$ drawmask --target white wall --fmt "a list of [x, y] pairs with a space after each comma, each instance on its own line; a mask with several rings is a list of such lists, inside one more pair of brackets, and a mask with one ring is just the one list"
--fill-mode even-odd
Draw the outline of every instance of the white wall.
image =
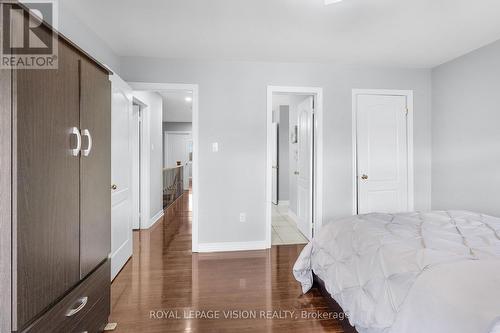
[[59, 25], [58, 30], [85, 51], [97, 60], [106, 65], [112, 70], [118, 73], [120, 72], [120, 59], [102, 39], [96, 34], [84, 23], [68, 8], [64, 5], [64, 1], [58, 1], [59, 11]]
[[433, 70], [432, 156], [433, 160], [432, 175], [432, 209], [465, 209], [500, 216], [500, 206], [497, 201], [500, 196], [500, 72], [500, 41], [490, 45], [438, 67]]
[[[266, 103], [267, 85], [311, 86], [324, 87], [324, 217], [326, 221], [352, 214], [352, 189], [351, 97], [353, 88], [409, 89], [415, 92], [415, 208], [423, 211], [430, 208], [431, 152], [431, 70], [340, 66], [323, 64], [228, 62], [188, 62], [126, 57], [121, 59], [123, 76], [130, 81], [182, 83], [198, 83], [200, 91], [199, 131], [200, 136], [199, 157], [199, 243], [264, 241], [266, 237], [265, 208], [266, 150]], [[216, 154], [211, 151], [211, 142], [219, 142], [220, 151]], [[239, 212], [247, 212], [247, 223], [239, 222]]]
[[149, 228], [157, 219], [163, 211], [163, 154], [162, 131], [162, 98], [158, 93], [146, 91], [134, 91], [133, 95], [148, 106], [143, 111], [143, 126], [149, 129], [144, 131], [146, 136], [144, 146], [149, 147], [149, 156], [146, 163], [149, 163], [149, 178], [141, 181], [149, 182], [149, 207], [141, 210], [141, 228]]

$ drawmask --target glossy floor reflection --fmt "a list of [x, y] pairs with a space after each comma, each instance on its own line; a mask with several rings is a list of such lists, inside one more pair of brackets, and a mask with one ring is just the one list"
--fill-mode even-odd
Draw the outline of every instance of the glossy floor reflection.
[[321, 295], [315, 290], [303, 296], [291, 272], [293, 264], [304, 245], [274, 246], [272, 250], [207, 254], [192, 254], [191, 249], [191, 223], [190, 196], [186, 193], [168, 209], [163, 220], [147, 231], [134, 232], [134, 255], [112, 284], [112, 309], [110, 322], [118, 322], [117, 332], [144, 333], [178, 332], [343, 332], [340, 323], [332, 319], [303, 318], [303, 314], [310, 316], [328, 311], [327, 305]]

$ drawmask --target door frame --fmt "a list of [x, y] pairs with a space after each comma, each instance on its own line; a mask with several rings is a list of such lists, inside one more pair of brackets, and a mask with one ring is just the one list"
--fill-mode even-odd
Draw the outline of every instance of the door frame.
[[174, 90], [191, 90], [193, 99], [192, 104], [192, 132], [193, 142], [192, 187], [192, 199], [193, 203], [192, 222], [192, 252], [198, 252], [198, 228], [199, 206], [199, 179], [198, 175], [199, 171], [199, 88], [198, 84], [165, 83], [133, 82], [129, 82], [129, 84], [134, 90], [141, 91], [151, 91]]
[[413, 90], [400, 90], [378, 89], [352, 89], [352, 141], [353, 161], [352, 165], [353, 193], [353, 206], [352, 211], [353, 215], [358, 215], [358, 198], [357, 145], [357, 99], [358, 95], [374, 95], [397, 96], [401, 96], [406, 97], [408, 113], [407, 116], [407, 138], [408, 180], [408, 207], [409, 211], [414, 211], [414, 124], [414, 113]]
[[266, 247], [271, 249], [272, 243], [271, 235], [272, 229], [272, 156], [271, 152], [272, 138], [272, 124], [273, 120], [272, 113], [272, 106], [273, 94], [278, 93], [299, 94], [310, 95], [314, 96], [315, 107], [314, 112], [314, 143], [313, 160], [314, 164], [313, 175], [313, 203], [312, 207], [313, 225], [313, 234], [315, 234], [321, 229], [323, 222], [323, 88], [319, 87], [279, 86], [273, 86], [269, 85], [267, 88], [267, 145], [266, 178]]
[[[139, 186], [137, 195], [139, 202], [139, 210], [133, 213], [138, 216], [138, 229], [133, 230], [139, 230], [143, 229], [144, 221], [144, 207], [149, 207], [149, 188], [145, 185], [148, 183], [144, 180], [149, 179], [149, 165], [147, 162], [149, 159], [149, 144], [145, 139], [144, 129], [145, 125], [149, 126], [149, 122], [145, 122], [145, 114], [144, 110], [148, 108], [148, 105], [133, 95], [133, 105], [136, 105], [140, 108], [138, 122], [139, 129], [138, 138], [138, 142], [131, 142], [131, 150], [136, 149], [136, 146], [139, 150], [138, 158], [139, 160]], [[132, 150], [131, 153], [133, 159], [135, 156]], [[134, 175], [131, 176], [133, 179]]]

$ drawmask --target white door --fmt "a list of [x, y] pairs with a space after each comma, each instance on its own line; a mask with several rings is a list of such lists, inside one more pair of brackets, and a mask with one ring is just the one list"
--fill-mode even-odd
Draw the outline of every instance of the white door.
[[130, 140], [131, 144], [132, 171], [131, 181], [132, 197], [132, 220], [131, 224], [133, 229], [140, 229], [140, 163], [141, 159], [140, 154], [140, 126], [141, 106], [134, 104], [131, 120]]
[[298, 227], [302, 234], [310, 240], [312, 238], [313, 218], [312, 211], [313, 189], [312, 183], [313, 171], [313, 96], [307, 98], [299, 104], [297, 109], [298, 121], [298, 151], [297, 170], [295, 174], [297, 178], [297, 207]]
[[278, 195], [278, 123], [273, 123], [272, 126], [271, 140], [272, 144], [272, 153], [271, 151], [272, 157], [272, 204], [278, 205], [279, 200]]
[[192, 165], [193, 147], [193, 143], [192, 139], [188, 139], [187, 141], [186, 139], [186, 147], [188, 158], [188, 159], [184, 166], [184, 174], [183, 172], [184, 180], [184, 190], [189, 190], [190, 182], [192, 178]]
[[130, 136], [132, 109], [132, 91], [128, 85], [115, 74], [111, 76], [112, 82], [112, 111], [111, 134], [111, 173], [112, 184], [111, 201], [111, 249], [112, 253], [111, 262], [111, 274], [112, 280], [131, 256], [133, 248], [132, 243], [132, 210], [131, 199], [132, 195], [131, 186], [131, 165], [132, 167]]
[[407, 107], [406, 96], [378, 95], [357, 95], [357, 155], [358, 213], [363, 214], [373, 212], [385, 212], [392, 213], [409, 211], [408, 194]]

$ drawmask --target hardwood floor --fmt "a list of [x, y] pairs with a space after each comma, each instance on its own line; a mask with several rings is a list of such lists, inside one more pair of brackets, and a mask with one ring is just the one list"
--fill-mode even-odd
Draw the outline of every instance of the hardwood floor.
[[[294, 262], [304, 245], [274, 246], [271, 250], [206, 254], [192, 254], [191, 249], [191, 222], [190, 195], [185, 194], [166, 210], [164, 219], [150, 230], [134, 232], [134, 255], [112, 284], [112, 309], [110, 322], [118, 322], [117, 332], [143, 333], [176, 332], [343, 332], [340, 322], [334, 319], [323, 319], [311, 318], [319, 314], [328, 316], [329, 310], [325, 301], [316, 289], [302, 296], [299, 284], [293, 279], [292, 270]], [[218, 316], [218, 319], [202, 318]], [[226, 318], [229, 312], [233, 318]]]

